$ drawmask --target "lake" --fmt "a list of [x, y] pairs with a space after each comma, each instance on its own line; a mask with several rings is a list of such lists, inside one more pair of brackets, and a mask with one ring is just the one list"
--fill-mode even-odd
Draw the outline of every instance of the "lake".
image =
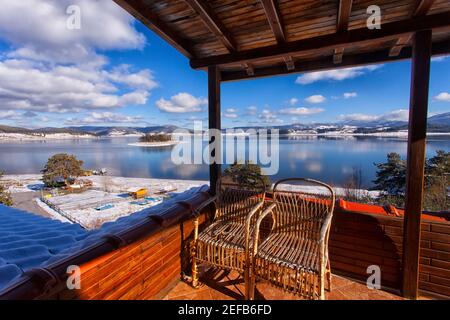
[[[84, 161], [84, 168], [93, 169], [107, 168], [109, 174], [115, 176], [207, 180], [209, 172], [207, 165], [174, 165], [171, 160], [171, 148], [150, 148], [129, 146], [128, 143], [136, 142], [138, 138], [106, 138], [90, 140], [50, 141], [0, 142], [0, 169], [7, 174], [19, 174], [38, 173], [43, 167], [50, 156], [56, 153], [69, 153]], [[353, 168], [361, 169], [364, 187], [370, 187], [375, 176], [376, 169], [374, 163], [384, 162], [388, 152], [397, 152], [405, 159], [407, 150], [406, 140], [401, 138], [355, 137], [334, 138], [330, 137], [297, 137], [296, 139], [282, 138], [279, 143], [280, 156], [278, 173], [271, 176], [271, 180], [293, 177], [307, 177], [317, 179], [335, 185], [340, 185], [348, 180]], [[450, 136], [433, 136], [428, 138], [427, 147], [427, 157], [434, 155], [436, 150], [450, 150]]]

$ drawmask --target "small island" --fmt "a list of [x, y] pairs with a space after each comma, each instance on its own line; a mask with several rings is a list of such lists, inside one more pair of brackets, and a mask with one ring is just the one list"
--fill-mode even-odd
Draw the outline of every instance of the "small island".
[[178, 141], [176, 141], [172, 140], [172, 138], [170, 134], [151, 133], [147, 133], [139, 138], [139, 142], [135, 143], [130, 143], [129, 145], [133, 146], [148, 147], [159, 147], [172, 146], [178, 143]]

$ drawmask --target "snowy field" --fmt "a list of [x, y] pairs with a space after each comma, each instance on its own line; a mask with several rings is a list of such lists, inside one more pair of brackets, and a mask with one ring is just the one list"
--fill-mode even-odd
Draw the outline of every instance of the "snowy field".
[[[169, 195], [183, 192], [193, 187], [209, 184], [209, 181], [138, 178], [132, 178], [105, 176], [98, 176], [82, 177], [93, 182], [93, 188], [84, 192], [64, 195], [54, 195], [47, 200], [51, 205], [60, 210], [68, 217], [66, 218], [39, 199], [41, 195], [40, 191], [44, 186], [41, 180], [42, 176], [38, 174], [30, 174], [28, 175], [6, 175], [2, 178], [1, 182], [6, 185], [8, 189], [11, 193], [15, 193], [35, 191], [36, 195], [34, 201], [52, 217], [59, 220], [67, 222], [69, 220], [77, 222], [87, 229], [97, 228], [105, 222], [114, 221], [123, 216], [126, 216], [152, 206], [152, 203], [144, 204], [132, 204], [136, 200], [129, 196], [128, 192], [132, 189], [146, 188], [149, 192], [148, 197], [162, 196], [160, 192], [165, 192]], [[115, 207], [105, 210], [96, 210], [96, 208], [110, 203]]]
[[[113, 193], [95, 190], [89, 190], [82, 193], [76, 194], [71, 194], [52, 197], [48, 199], [51, 204], [62, 211], [70, 220], [77, 222], [84, 227], [88, 229], [94, 229], [100, 227], [104, 222], [114, 221], [123, 216], [126, 216], [138, 211], [153, 206], [149, 204], [144, 205], [132, 204], [135, 200], [127, 194]], [[113, 204], [112, 208], [104, 210], [96, 210], [96, 208], [107, 204]], [[50, 209], [47, 205], [46, 211]]]

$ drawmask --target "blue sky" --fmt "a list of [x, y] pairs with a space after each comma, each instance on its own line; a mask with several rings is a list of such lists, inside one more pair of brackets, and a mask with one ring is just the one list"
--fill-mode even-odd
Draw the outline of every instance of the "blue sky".
[[[110, 1], [103, 0], [93, 3], [86, 0], [73, 1], [31, 0], [15, 3], [5, 0], [0, 0], [3, 9], [0, 13], [0, 124], [30, 127], [84, 125], [109, 125], [142, 126], [168, 124], [191, 127], [193, 119], [206, 120], [207, 76], [205, 72], [192, 70], [187, 59], [165, 42]], [[403, 62], [302, 75], [291, 75], [222, 84], [222, 119], [224, 127], [254, 125], [265, 125], [353, 120], [367, 121], [379, 119], [406, 120], [409, 102], [410, 62]], [[450, 112], [450, 58], [433, 60], [431, 77], [429, 114]], [[81, 8], [81, 29], [75, 31], [64, 28], [61, 23], [66, 16], [65, 7], [75, 1]], [[99, 25], [90, 11], [102, 12], [104, 21], [112, 22]], [[10, 22], [20, 17], [27, 22], [22, 27]], [[30, 10], [43, 5], [50, 6], [45, 10]]]

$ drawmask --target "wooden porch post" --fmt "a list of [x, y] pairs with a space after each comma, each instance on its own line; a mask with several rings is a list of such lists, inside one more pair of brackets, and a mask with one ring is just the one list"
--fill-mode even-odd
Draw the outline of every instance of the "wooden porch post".
[[417, 299], [418, 293], [418, 281], [419, 265], [421, 218], [423, 195], [427, 118], [431, 52], [432, 42], [432, 30], [426, 30], [415, 33], [413, 39], [413, 46], [410, 101], [407, 163], [406, 190], [406, 201], [404, 223], [403, 252], [403, 296], [410, 299]]
[[[221, 126], [220, 85], [220, 71], [217, 66], [209, 66], [208, 69], [208, 97], [209, 105], [208, 109], [209, 125], [209, 129], [216, 129], [220, 130]], [[216, 195], [216, 184], [221, 174], [221, 165], [217, 163], [210, 164], [210, 191], [212, 195]], [[216, 157], [216, 152], [212, 152], [212, 157]], [[210, 143], [214, 141], [214, 138], [210, 137]], [[221, 141], [219, 141], [220, 146]]]

